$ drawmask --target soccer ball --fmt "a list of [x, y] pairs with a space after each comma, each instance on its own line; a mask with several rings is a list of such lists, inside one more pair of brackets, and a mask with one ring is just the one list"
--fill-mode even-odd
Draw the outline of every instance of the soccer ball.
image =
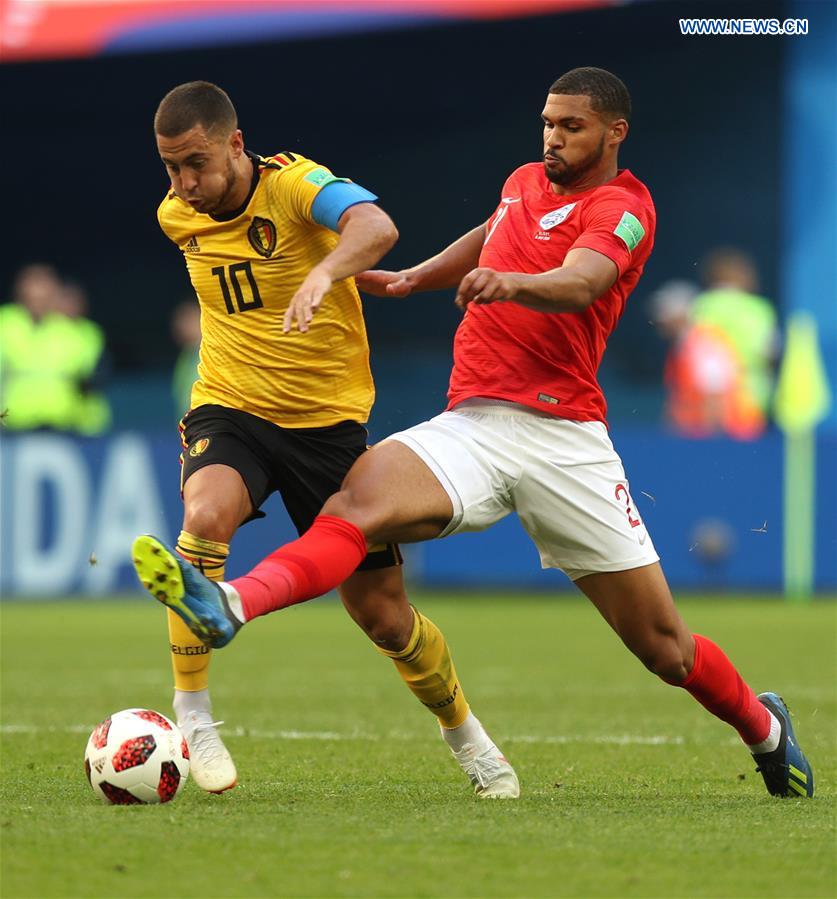
[[84, 764], [86, 775], [95, 793], [105, 802], [111, 804], [147, 804], [168, 802], [176, 797], [187, 781], [190, 764], [188, 747], [182, 734], [172, 721], [155, 711], [136, 708], [117, 712], [105, 719], [92, 731], [86, 747]]

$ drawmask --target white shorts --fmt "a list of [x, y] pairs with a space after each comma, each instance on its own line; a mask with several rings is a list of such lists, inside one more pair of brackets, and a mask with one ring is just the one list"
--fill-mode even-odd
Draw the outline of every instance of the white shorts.
[[658, 556], [630, 494], [622, 463], [613, 447], [604, 424], [560, 419], [517, 404], [498, 400], [472, 399], [423, 423], [388, 437], [407, 445], [425, 462], [445, 489], [453, 505], [454, 516], [440, 537], [462, 532], [484, 530], [514, 511], [538, 549], [543, 568], [560, 568], [573, 580], [594, 573], [627, 570], [658, 562]]

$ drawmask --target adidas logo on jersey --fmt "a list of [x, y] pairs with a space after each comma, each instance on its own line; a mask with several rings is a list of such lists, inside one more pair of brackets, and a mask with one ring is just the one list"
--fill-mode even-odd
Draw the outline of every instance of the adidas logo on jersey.
[[200, 252], [200, 247], [197, 240], [196, 236], [193, 235], [183, 249], [184, 253], [196, 253]]

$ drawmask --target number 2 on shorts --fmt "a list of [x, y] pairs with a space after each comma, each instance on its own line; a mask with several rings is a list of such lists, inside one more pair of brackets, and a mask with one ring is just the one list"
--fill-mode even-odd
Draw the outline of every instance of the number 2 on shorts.
[[632, 500], [626, 486], [620, 483], [616, 486], [615, 493], [616, 500], [624, 500], [626, 508], [626, 512], [629, 524], [633, 528], [640, 526], [641, 522], [639, 518], [633, 517], [632, 508]]

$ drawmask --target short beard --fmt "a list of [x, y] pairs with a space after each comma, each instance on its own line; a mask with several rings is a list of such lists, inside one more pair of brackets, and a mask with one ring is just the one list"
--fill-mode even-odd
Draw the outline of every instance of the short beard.
[[560, 170], [550, 170], [544, 163], [544, 168], [547, 179], [552, 183], [566, 186], [575, 184], [582, 180], [587, 174], [599, 164], [603, 156], [605, 139], [603, 134], [599, 146], [587, 158], [573, 165], [566, 165]]
[[222, 213], [232, 211], [225, 209], [225, 205], [228, 199], [235, 189], [237, 177], [234, 165], [232, 159], [228, 157], [227, 164], [227, 168], [225, 174], [225, 186], [221, 195], [213, 208], [208, 213]]

